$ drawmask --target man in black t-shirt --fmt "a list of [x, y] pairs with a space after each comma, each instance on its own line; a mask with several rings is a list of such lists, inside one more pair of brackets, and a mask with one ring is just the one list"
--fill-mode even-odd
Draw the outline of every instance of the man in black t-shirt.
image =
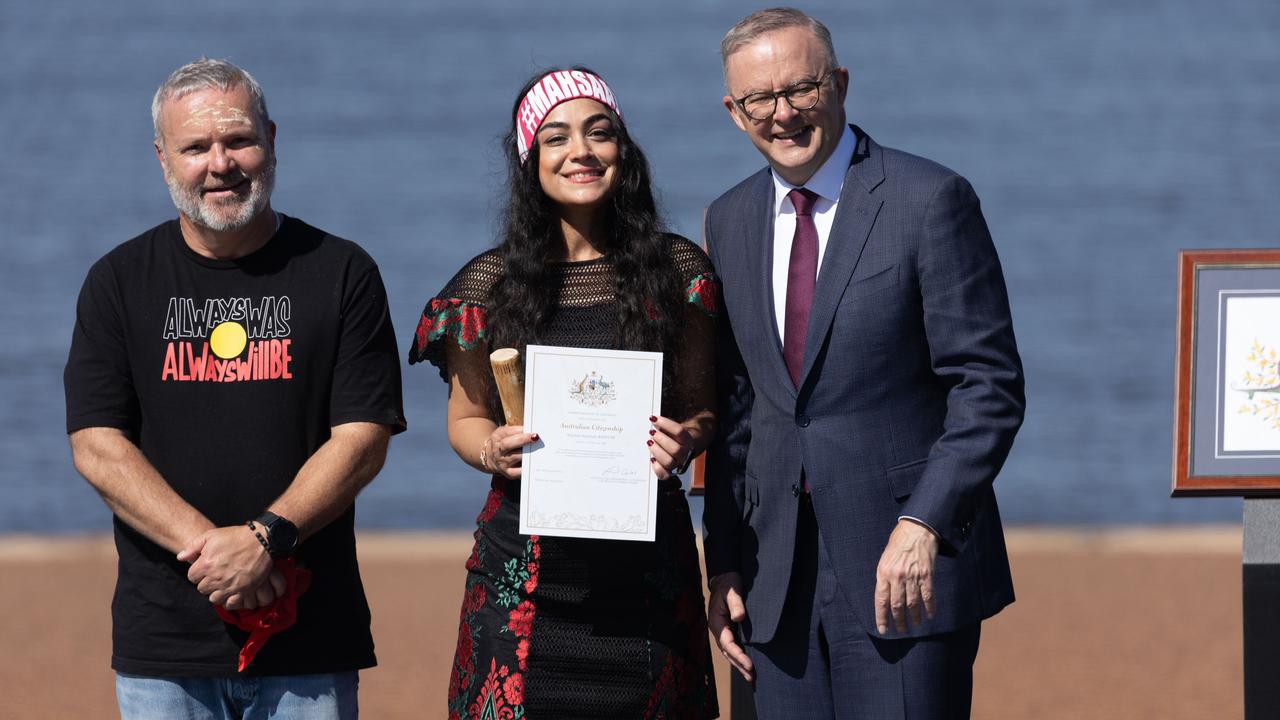
[[[356, 717], [357, 671], [376, 663], [355, 552], [353, 499], [382, 467], [390, 436], [404, 429], [398, 356], [383, 283], [375, 264], [359, 247], [271, 209], [276, 125], [270, 121], [261, 89], [248, 73], [225, 61], [199, 60], [176, 70], [157, 91], [152, 107], [156, 153], [179, 216], [115, 248], [92, 267], [81, 292], [65, 378], [68, 430], [76, 467], [112, 508], [120, 571], [113, 601], [113, 658], [123, 718]], [[250, 635], [240, 627], [267, 607], [286, 616], [294, 606], [297, 620], [251, 653], [240, 653]]]

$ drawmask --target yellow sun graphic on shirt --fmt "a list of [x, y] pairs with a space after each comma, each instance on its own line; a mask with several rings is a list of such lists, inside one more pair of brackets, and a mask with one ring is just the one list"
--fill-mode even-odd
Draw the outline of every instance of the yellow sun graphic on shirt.
[[247, 333], [244, 327], [239, 323], [231, 321], [225, 321], [214, 328], [209, 337], [210, 348], [217, 357], [225, 360], [237, 357], [244, 351], [247, 340]]

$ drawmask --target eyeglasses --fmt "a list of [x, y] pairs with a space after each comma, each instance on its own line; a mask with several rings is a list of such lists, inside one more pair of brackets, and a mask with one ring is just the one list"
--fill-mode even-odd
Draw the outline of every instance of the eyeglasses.
[[832, 68], [816, 81], [800, 82], [778, 92], [758, 92], [747, 95], [734, 101], [743, 112], [752, 120], [761, 121], [769, 119], [776, 111], [778, 98], [783, 98], [796, 111], [808, 110], [816, 106], [820, 98], [820, 89], [833, 72]]

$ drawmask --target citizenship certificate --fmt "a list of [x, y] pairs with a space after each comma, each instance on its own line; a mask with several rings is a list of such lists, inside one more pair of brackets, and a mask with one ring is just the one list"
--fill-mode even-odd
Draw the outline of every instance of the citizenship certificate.
[[568, 537], [652, 541], [655, 535], [657, 484], [647, 443], [651, 426], [648, 417], [659, 414], [662, 388], [662, 353], [600, 350], [528, 345], [526, 352], [525, 379], [525, 427], [539, 435], [539, 441], [525, 446], [522, 459], [520, 534]]

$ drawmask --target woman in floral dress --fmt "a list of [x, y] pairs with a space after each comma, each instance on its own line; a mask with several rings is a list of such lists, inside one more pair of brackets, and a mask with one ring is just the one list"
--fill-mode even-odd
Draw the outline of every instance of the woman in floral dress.
[[[427, 305], [410, 351], [410, 362], [429, 361], [450, 385], [447, 418], [450, 445], [467, 464], [491, 477], [491, 490], [477, 520], [476, 543], [470, 558], [448, 698], [449, 717], [548, 720], [567, 718], [713, 718], [718, 716], [695, 539], [679, 473], [709, 442], [714, 429], [714, 320], [719, 294], [707, 257], [689, 240], [662, 231], [651, 190], [647, 161], [628, 133], [610, 88], [592, 71], [579, 67], [545, 72], [531, 79], [518, 95], [507, 140], [508, 191], [500, 246], [471, 259]], [[530, 344], [664, 352], [663, 415], [653, 417], [649, 450], [659, 483], [656, 540], [652, 543], [519, 535], [520, 449], [538, 436], [504, 424], [487, 357], [493, 348], [523, 349]]]

